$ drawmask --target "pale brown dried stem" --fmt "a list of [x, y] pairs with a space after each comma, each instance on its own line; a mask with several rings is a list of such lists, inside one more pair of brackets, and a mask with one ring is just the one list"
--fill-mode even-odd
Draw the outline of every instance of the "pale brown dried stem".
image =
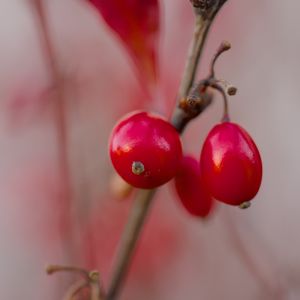
[[90, 300], [104, 300], [105, 296], [104, 292], [101, 287], [99, 277], [99, 271], [88, 271], [82, 268], [71, 266], [53, 265], [49, 265], [46, 269], [47, 274], [51, 275], [58, 272], [65, 272], [76, 273], [82, 276], [83, 278], [77, 281], [72, 285], [70, 287], [66, 293], [63, 299], [66, 300], [72, 300], [83, 288], [88, 287], [90, 288]]

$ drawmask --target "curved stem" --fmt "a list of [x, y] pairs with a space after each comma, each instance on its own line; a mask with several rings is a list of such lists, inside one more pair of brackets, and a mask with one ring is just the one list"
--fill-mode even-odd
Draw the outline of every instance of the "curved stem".
[[228, 99], [226, 94], [223, 88], [214, 81], [212, 82], [211, 82], [209, 86], [219, 91], [221, 94], [223, 98], [224, 102], [224, 109], [223, 113], [222, 122], [229, 122], [230, 120], [229, 114], [229, 110]]
[[222, 53], [229, 50], [231, 48], [231, 44], [227, 41], [223, 41], [220, 45], [212, 59], [210, 66], [210, 73], [209, 77], [211, 78], [215, 78], [215, 66], [216, 62]]

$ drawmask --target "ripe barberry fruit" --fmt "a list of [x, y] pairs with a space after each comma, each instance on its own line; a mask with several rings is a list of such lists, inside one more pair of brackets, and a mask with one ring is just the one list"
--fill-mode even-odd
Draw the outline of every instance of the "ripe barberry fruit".
[[113, 130], [110, 141], [110, 156], [114, 167], [120, 176], [127, 182], [133, 186], [139, 188], [149, 189], [157, 187], [167, 182], [175, 176], [182, 157], [182, 148], [180, 138], [178, 133], [172, 125], [159, 116], [145, 112], [135, 112], [126, 116], [117, 124]]
[[195, 158], [188, 156], [184, 156], [181, 162], [178, 172], [175, 177], [175, 187], [180, 200], [180, 201], [187, 211], [194, 216], [203, 218], [208, 216], [213, 206], [213, 198], [208, 192], [202, 179], [200, 170], [199, 163]]
[[249, 201], [254, 198], [260, 188], [262, 177], [262, 161], [258, 150], [254, 142], [248, 133], [243, 128], [236, 124], [229, 122], [224, 122], [212, 128], [205, 141], [202, 150], [200, 162], [201, 173], [209, 191], [214, 198], [222, 202], [233, 205], [240, 205], [241, 209], [249, 206]]

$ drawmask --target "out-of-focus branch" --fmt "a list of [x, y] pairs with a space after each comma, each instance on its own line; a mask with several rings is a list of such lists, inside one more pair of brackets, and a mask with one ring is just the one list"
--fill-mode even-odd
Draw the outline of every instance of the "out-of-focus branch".
[[51, 84], [55, 93], [55, 122], [57, 133], [57, 137], [59, 149], [58, 154], [58, 161], [60, 170], [62, 186], [62, 204], [63, 206], [62, 211], [64, 212], [60, 221], [61, 228], [65, 228], [63, 240], [65, 243], [65, 249], [66, 253], [69, 258], [73, 256], [72, 237], [71, 207], [72, 203], [70, 169], [68, 158], [68, 130], [66, 116], [66, 111], [63, 87], [63, 82], [57, 61], [50, 34], [43, 0], [30, 0], [35, 11], [42, 47], [45, 56], [45, 60], [52, 80]]
[[[195, 11], [196, 17], [195, 29], [185, 68], [179, 90], [178, 95], [178, 106], [175, 108], [171, 122], [178, 132], [182, 133], [187, 123], [201, 113], [212, 101], [211, 95], [206, 94], [200, 102], [198, 101], [196, 106], [192, 105], [187, 105], [184, 110], [180, 104], [182, 99], [187, 96], [193, 84], [199, 61], [209, 29], [216, 15], [226, 0], [210, 0], [210, 6], [200, 7], [193, 3]], [[140, 190], [138, 194], [133, 206], [132, 211], [122, 237], [117, 254], [110, 284], [108, 288], [107, 296], [107, 300], [116, 300], [126, 276], [128, 268], [134, 253], [135, 247], [139, 237], [154, 196], [156, 190]], [[195, 106], [197, 111], [195, 112]]]

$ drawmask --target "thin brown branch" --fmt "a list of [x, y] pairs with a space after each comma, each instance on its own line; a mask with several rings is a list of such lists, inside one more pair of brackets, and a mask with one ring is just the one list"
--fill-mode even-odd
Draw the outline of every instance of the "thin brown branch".
[[119, 252], [116, 258], [114, 269], [107, 296], [108, 300], [116, 299], [119, 292], [122, 284], [127, 273], [128, 267], [131, 261], [137, 241], [139, 237], [153, 198], [156, 190], [140, 190], [136, 198], [124, 232], [121, 239]]
[[[122, 237], [117, 254], [112, 274], [112, 278], [108, 289], [107, 300], [116, 300], [126, 276], [128, 268], [134, 253], [135, 247], [139, 237], [154, 196], [156, 190], [141, 190], [138, 194], [133, 206], [132, 211]], [[195, 29], [191, 45], [189, 52], [185, 69], [178, 93], [178, 104], [182, 98], [186, 97], [190, 89], [193, 84], [199, 61], [209, 29], [214, 18], [226, 0], [216, 0], [213, 4], [206, 9], [195, 8], [196, 16]], [[211, 98], [208, 94], [198, 107], [197, 113], [193, 114], [181, 109], [179, 105], [175, 108], [171, 122], [178, 132], [182, 133], [187, 123], [192, 119], [199, 115], [211, 102]]]

